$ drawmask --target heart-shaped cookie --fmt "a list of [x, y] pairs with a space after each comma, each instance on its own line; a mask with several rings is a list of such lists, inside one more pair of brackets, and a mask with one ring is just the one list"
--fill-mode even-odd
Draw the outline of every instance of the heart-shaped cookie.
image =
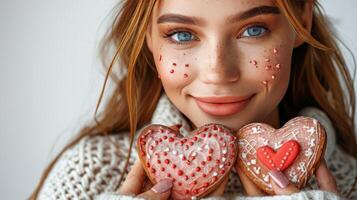
[[177, 128], [153, 124], [142, 129], [137, 142], [139, 157], [150, 180], [155, 184], [162, 179], [167, 178], [172, 178], [173, 184], [171, 195], [172, 199], [190, 199], [193, 197], [202, 197], [217, 187], [229, 173], [233, 165], [236, 161], [237, 153], [237, 142], [232, 130], [229, 128], [219, 124], [208, 124], [198, 128], [191, 133], [189, 137], [182, 137]]
[[257, 185], [263, 190], [270, 194], [274, 194], [268, 172], [272, 169], [280, 170], [285, 174], [287, 178], [299, 188], [304, 186], [314, 172], [324, 154], [326, 143], [326, 134], [324, 128], [317, 120], [312, 118], [299, 116], [289, 120], [281, 129], [275, 129], [268, 124], [260, 123], [253, 123], [243, 126], [238, 132], [238, 156], [237, 160], [239, 168]]

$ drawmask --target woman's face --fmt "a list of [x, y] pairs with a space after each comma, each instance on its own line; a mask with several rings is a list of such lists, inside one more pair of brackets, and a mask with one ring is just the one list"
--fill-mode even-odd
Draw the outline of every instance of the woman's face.
[[232, 128], [237, 129], [248, 123], [259, 121], [268, 123], [276, 117], [277, 107], [286, 92], [289, 82], [292, 54], [293, 48], [299, 44], [299, 40], [293, 29], [277, 7], [269, 0], [197, 0], [191, 1], [175, 0], [157, 2], [153, 11], [150, 24], [146, 37], [148, 46], [153, 54], [157, 70], [166, 94], [175, 106], [197, 127], [213, 122], [223, 124]]

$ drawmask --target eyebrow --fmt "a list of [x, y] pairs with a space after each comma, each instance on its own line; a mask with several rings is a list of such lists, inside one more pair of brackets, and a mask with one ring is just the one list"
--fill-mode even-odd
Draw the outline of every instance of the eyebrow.
[[[241, 13], [238, 13], [228, 17], [227, 19], [227, 23], [233, 23], [260, 15], [273, 14], [280, 14], [280, 11], [278, 7], [274, 6], [259, 6], [250, 9]], [[169, 22], [186, 24], [193, 25], [201, 25], [201, 26], [205, 25], [205, 23], [203, 19], [198, 17], [187, 16], [178, 14], [165, 14], [161, 16], [157, 19], [157, 24], [163, 23], [167, 23]]]

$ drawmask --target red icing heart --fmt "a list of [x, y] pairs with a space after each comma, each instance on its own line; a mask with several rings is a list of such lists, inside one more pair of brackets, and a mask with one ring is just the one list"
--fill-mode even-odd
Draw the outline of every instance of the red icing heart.
[[139, 157], [150, 180], [155, 184], [163, 178], [173, 178], [173, 186], [171, 196], [174, 199], [190, 199], [193, 197], [202, 197], [218, 186], [229, 173], [231, 168], [235, 162], [237, 151], [236, 137], [234, 137], [232, 130], [220, 124], [208, 124], [199, 128], [192, 132], [190, 137], [182, 137], [177, 127], [170, 128], [162, 125], [150, 125], [146, 127], [141, 131], [137, 144]]
[[300, 146], [298, 142], [294, 140], [291, 140], [286, 142], [281, 146], [277, 152], [273, 151], [275, 150], [269, 146], [263, 146], [258, 148], [257, 151], [257, 157], [264, 165], [270, 169], [270, 170], [275, 169], [282, 171], [289, 167], [294, 161], [295, 159], [298, 155], [300, 151]]
[[[270, 180], [269, 171], [274, 168], [282, 171], [287, 178], [299, 188], [305, 186], [307, 182], [319, 164], [321, 158], [323, 157], [326, 145], [326, 136], [324, 128], [317, 120], [312, 118], [299, 116], [288, 121], [284, 126], [279, 129], [275, 129], [268, 124], [260, 123], [253, 123], [243, 126], [238, 132], [238, 149], [239, 155], [237, 158], [237, 166], [259, 187], [267, 193], [274, 194]], [[290, 154], [284, 159], [286, 152]]]

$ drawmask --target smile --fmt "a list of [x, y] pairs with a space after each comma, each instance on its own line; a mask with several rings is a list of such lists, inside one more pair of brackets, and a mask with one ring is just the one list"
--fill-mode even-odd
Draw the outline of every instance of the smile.
[[206, 113], [210, 115], [217, 116], [226, 116], [234, 114], [239, 112], [243, 110], [250, 101], [254, 95], [250, 95], [252, 96], [244, 97], [234, 97], [230, 96], [222, 97], [194, 97], [196, 103], [201, 110]]

